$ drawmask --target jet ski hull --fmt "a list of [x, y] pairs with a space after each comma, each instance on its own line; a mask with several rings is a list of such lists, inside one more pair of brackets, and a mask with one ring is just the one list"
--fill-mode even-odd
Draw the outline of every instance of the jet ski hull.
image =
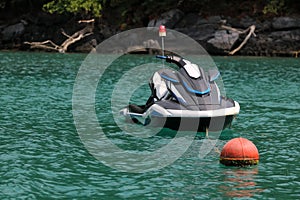
[[235, 116], [239, 113], [240, 107], [238, 103], [234, 101], [234, 107], [212, 110], [201, 111], [181, 110], [164, 109], [164, 108], [160, 106], [155, 104], [150, 107], [145, 113], [135, 113], [131, 111], [127, 108], [121, 109], [121, 114], [125, 116], [127, 120], [127, 122], [131, 122], [141, 124], [145, 126], [160, 127], [168, 128], [173, 130], [190, 131], [204, 132], [209, 131], [213, 132], [220, 131], [230, 126]]
[[188, 118], [172, 117], [168, 117], [164, 119], [156, 117], [152, 118], [150, 124], [149, 123], [150, 126], [167, 128], [178, 131], [178, 130], [183, 131], [189, 131], [204, 132], [208, 131], [213, 132], [221, 131], [226, 128], [230, 127], [231, 124], [235, 116], [234, 115], [231, 115], [227, 116], [210, 117], [196, 118]]

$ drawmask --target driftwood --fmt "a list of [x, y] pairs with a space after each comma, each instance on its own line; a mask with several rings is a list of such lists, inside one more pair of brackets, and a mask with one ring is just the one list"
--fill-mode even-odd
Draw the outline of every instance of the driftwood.
[[256, 34], [254, 32], [256, 27], [254, 26], [256, 25], [251, 25], [251, 26], [244, 30], [241, 30], [234, 28], [224, 25], [222, 25], [221, 28], [235, 32], [237, 32], [239, 34], [244, 34], [248, 32], [248, 34], [240, 45], [235, 49], [229, 52], [229, 55], [233, 55], [234, 54], [242, 48], [247, 42], [250, 38], [252, 34], [255, 38], [256, 36]]
[[58, 45], [51, 41], [52, 40], [48, 40], [41, 42], [25, 42], [23, 43], [28, 44], [33, 48], [46, 49], [60, 52], [61, 53], [65, 53], [70, 45], [92, 34], [93, 34], [94, 24], [94, 19], [90, 19], [92, 20], [81, 20], [77, 22], [80, 23], [87, 23], [87, 26], [71, 35], [69, 35], [63, 30], [62, 29], [62, 34], [68, 38], [60, 45]]
[[298, 58], [298, 54], [300, 54], [300, 50], [298, 51], [293, 51], [291, 52], [294, 57], [295, 55], [295, 58]]

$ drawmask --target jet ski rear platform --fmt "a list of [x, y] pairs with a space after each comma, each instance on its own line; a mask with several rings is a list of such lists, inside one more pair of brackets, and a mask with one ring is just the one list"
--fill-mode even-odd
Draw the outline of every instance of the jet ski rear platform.
[[167, 62], [175, 63], [179, 67], [178, 71], [167, 69], [162, 69], [154, 73], [149, 83], [152, 93], [145, 105], [141, 106], [130, 104], [119, 112], [124, 115], [127, 121], [140, 124], [146, 126], [163, 127], [175, 130], [204, 132], [209, 131], [220, 131], [230, 126], [234, 117], [239, 113], [240, 108], [239, 103], [229, 98], [224, 97], [220, 95], [219, 89], [215, 81], [219, 75], [218, 70], [211, 70], [207, 73], [200, 67], [180, 57], [174, 56], [159, 56], [159, 58], [166, 59]]

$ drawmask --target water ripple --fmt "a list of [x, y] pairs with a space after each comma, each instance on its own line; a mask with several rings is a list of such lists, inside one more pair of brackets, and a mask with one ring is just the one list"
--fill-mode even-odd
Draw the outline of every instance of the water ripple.
[[[215, 58], [221, 72], [227, 94], [241, 103], [241, 112], [231, 130], [226, 130], [217, 141], [216, 149], [203, 158], [199, 158], [199, 150], [204, 141], [202, 136], [198, 136], [188, 151], [179, 159], [165, 168], [150, 173], [134, 174], [119, 172], [104, 165], [89, 154], [81, 142], [75, 128], [72, 113], [72, 90], [77, 71], [85, 55], [76, 54], [10, 53], [0, 53], [0, 100], [1, 104], [0, 119], [0, 162], [0, 199], [85, 199], [89, 198], [96, 199], [216, 199], [243, 198], [262, 199], [285, 198], [300, 199], [299, 179], [300, 169], [299, 164], [300, 140], [298, 136], [299, 130], [299, 87], [299, 61], [294, 59], [244, 58]], [[114, 63], [117, 67], [109, 69], [103, 79], [111, 78], [107, 81], [102, 81], [97, 89], [96, 110], [97, 116], [107, 135], [116, 145], [129, 150], [154, 150], [170, 142], [176, 133], [167, 130], [150, 138], [136, 138], [128, 135], [118, 128], [114, 122], [110, 108], [110, 98], [113, 85], [124, 71], [153, 58], [146, 56], [128, 56]], [[219, 163], [219, 151], [228, 140], [240, 136], [246, 137], [255, 143], [260, 153], [260, 162], [258, 166], [243, 168], [225, 167]], [[136, 90], [136, 98], [145, 97], [144, 90]], [[147, 98], [136, 100], [142, 103]]]

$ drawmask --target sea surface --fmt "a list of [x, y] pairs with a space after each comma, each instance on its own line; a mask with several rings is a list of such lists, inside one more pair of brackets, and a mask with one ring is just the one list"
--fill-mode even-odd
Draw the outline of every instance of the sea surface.
[[[114, 168], [92, 155], [81, 140], [75, 125], [72, 108], [73, 87], [79, 70], [86, 56], [85, 54], [25, 53], [20, 52], [0, 52], [0, 199], [203, 199], [300, 199], [300, 58], [230, 57], [212, 57], [220, 71], [227, 96], [239, 102], [241, 107], [240, 113], [230, 129], [225, 129], [219, 137], [206, 138], [204, 134], [196, 133], [193, 142], [184, 154], [170, 164], [155, 170], [139, 173], [135, 173], [124, 170]], [[127, 55], [120, 58], [104, 71], [100, 80], [95, 80], [98, 85], [95, 97], [95, 112], [103, 131], [112, 143], [122, 149], [133, 151], [153, 151], [166, 145], [174, 139], [177, 132], [163, 129], [158, 134], [148, 135], [153, 129], [134, 124], [123, 130], [127, 126], [126, 121], [114, 116], [112, 98], [114, 89], [121, 77], [133, 68], [146, 62], [157, 62], [152, 56], [138, 55]], [[219, 154], [226, 142], [237, 137], [244, 137], [253, 142], [259, 150], [260, 160], [258, 166], [244, 167], [228, 167], [219, 163]], [[150, 94], [147, 84], [152, 73], [144, 73], [141, 81], [143, 85], [135, 90], [130, 101], [136, 103], [144, 103]], [[202, 146], [212, 141], [216, 142], [213, 150], [203, 157], [200, 151]], [[126, 130], [138, 130], [140, 135], [129, 135]], [[130, 79], [123, 86], [125, 92], [130, 85]]]

